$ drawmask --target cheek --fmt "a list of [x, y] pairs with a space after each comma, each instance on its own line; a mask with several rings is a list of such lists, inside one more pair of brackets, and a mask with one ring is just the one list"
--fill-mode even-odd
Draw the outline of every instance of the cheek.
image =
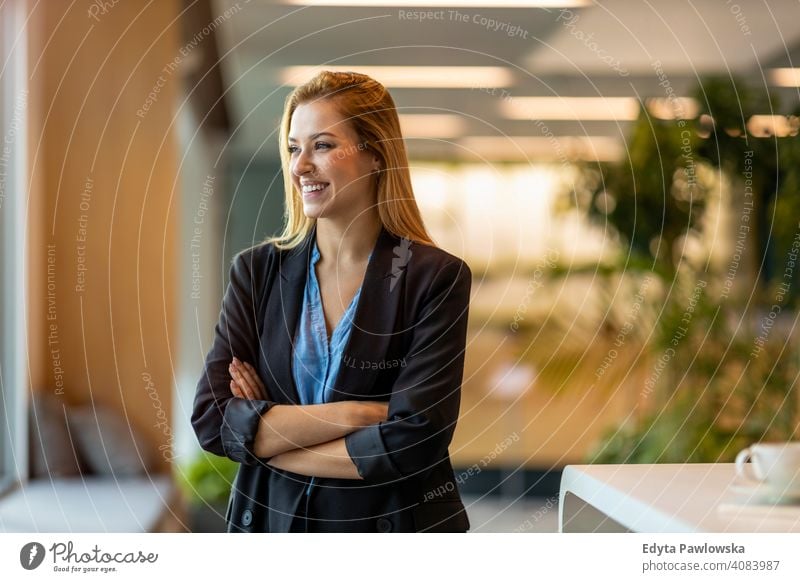
[[331, 153], [325, 161], [325, 166], [329, 172], [343, 173], [347, 173], [348, 166], [351, 165], [351, 160], [345, 155], [341, 153]]
[[364, 180], [359, 178], [370, 173], [371, 169], [370, 165], [365, 160], [352, 156], [347, 156], [343, 157], [333, 156], [330, 162], [329, 171], [331, 175], [336, 175], [350, 182], [361, 184]]

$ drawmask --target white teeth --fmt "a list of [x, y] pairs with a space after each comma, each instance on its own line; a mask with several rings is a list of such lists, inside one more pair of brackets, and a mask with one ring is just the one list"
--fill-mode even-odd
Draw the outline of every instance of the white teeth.
[[324, 188], [328, 184], [315, 184], [311, 185], [303, 185], [302, 188], [303, 193], [306, 193], [320, 190]]

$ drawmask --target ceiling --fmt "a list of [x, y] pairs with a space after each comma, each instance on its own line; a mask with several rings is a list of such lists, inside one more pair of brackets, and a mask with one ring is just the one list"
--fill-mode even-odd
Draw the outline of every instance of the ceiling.
[[[230, 145], [238, 157], [277, 158], [277, 130], [284, 100], [292, 87], [282, 86], [279, 73], [287, 66], [429, 65], [509, 67], [514, 81], [503, 93], [471, 88], [459, 89], [390, 88], [401, 113], [451, 113], [463, 118], [463, 136], [529, 136], [542, 138], [543, 125], [504, 116], [503, 97], [543, 96], [666, 97], [665, 79], [677, 96], [688, 95], [702, 74], [740, 74], [763, 86], [767, 69], [800, 65], [800, 3], [796, 0], [722, 2], [718, 0], [610, 0], [567, 11], [556, 9], [526, 8], [444, 8], [439, 20], [421, 21], [406, 17], [410, 9], [290, 6], [271, 0], [214, 0], [215, 14], [234, 13], [220, 21], [217, 34], [222, 71], [233, 121]], [[555, 120], [545, 122], [548, 136], [590, 136], [623, 141], [631, 122]], [[460, 139], [419, 138], [408, 134], [410, 155], [417, 158], [452, 159], [465, 149]], [[774, 88], [787, 112], [800, 102], [798, 88]], [[493, 19], [500, 28], [491, 31], [484, 19]], [[661, 87], [653, 64], [662, 66]]]

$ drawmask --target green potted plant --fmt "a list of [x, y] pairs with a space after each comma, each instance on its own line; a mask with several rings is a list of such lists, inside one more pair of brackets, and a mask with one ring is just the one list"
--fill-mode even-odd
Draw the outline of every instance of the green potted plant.
[[[692, 286], [677, 292], [666, 302], [652, 343], [647, 379], [641, 389], [638, 408], [625, 424], [610, 428], [589, 456], [589, 461], [596, 463], [644, 463], [733, 462], [738, 451], [759, 440], [789, 440], [797, 437], [798, 416], [798, 396], [795, 384], [799, 369], [800, 345], [791, 331], [777, 324], [760, 346], [750, 324], [742, 325], [739, 317], [732, 317], [727, 306], [704, 293], [697, 295], [697, 279]], [[693, 310], [687, 319], [689, 305]]]
[[178, 480], [182, 492], [187, 502], [190, 527], [193, 532], [224, 532], [226, 528], [225, 521], [225, 515], [229, 496], [238, 468], [238, 464], [228, 458], [217, 456], [201, 450], [192, 462], [182, 468]]
[[[798, 439], [798, 397], [796, 387], [800, 346], [791, 325], [798, 296], [796, 282], [780, 290], [776, 287], [785, 280], [785, 260], [798, 230], [800, 151], [796, 116], [789, 119], [794, 131], [785, 137], [758, 138], [748, 134], [747, 121], [753, 115], [776, 110], [776, 99], [749, 87], [739, 79], [705, 79], [695, 93], [702, 109], [697, 121], [655, 120], [644, 111], [635, 126], [629, 144], [630, 157], [623, 163], [602, 165], [589, 212], [617, 231], [636, 260], [625, 263], [647, 269], [660, 278], [667, 293], [653, 300], [659, 313], [655, 332], [648, 342], [647, 380], [641, 388], [638, 406], [621, 426], [612, 426], [589, 456], [589, 462], [623, 463], [686, 462], [731, 462], [737, 451], [755, 441]], [[721, 181], [732, 180], [734, 197], [728, 201], [742, 225], [744, 180], [748, 179], [753, 201], [744, 246], [749, 250], [736, 265], [736, 277], [747, 283], [730, 293], [722, 286], [732, 263], [716, 264], [709, 260], [687, 260], [682, 243], [685, 235], [702, 235], [711, 190], [699, 178], [710, 169]], [[699, 179], [687, 189], [687, 171]]]

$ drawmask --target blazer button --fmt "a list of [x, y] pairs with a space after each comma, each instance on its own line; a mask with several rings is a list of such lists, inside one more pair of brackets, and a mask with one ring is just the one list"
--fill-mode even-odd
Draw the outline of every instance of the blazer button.
[[385, 533], [392, 531], [392, 523], [389, 519], [381, 517], [377, 520], [376, 524], [378, 532]]
[[251, 510], [247, 509], [242, 513], [242, 524], [245, 526], [249, 526], [252, 522], [252, 514]]

